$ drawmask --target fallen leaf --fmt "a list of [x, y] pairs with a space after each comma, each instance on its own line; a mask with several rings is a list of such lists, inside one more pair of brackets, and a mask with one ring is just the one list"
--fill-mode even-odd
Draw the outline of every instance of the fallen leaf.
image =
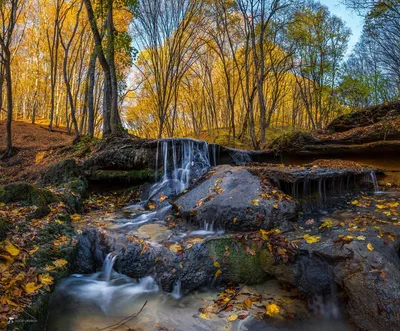
[[218, 269], [215, 274], [215, 277], [218, 278], [222, 273], [223, 272], [219, 269]]
[[178, 253], [178, 252], [182, 251], [182, 246], [177, 244], [174, 244], [170, 246], [169, 249], [170, 251], [174, 253]]
[[15, 256], [14, 257], [19, 255], [20, 251], [18, 248], [11, 243], [7, 241], [5, 248], [5, 249], [11, 256]]
[[255, 206], [259, 206], [259, 200], [257, 199], [249, 201]]
[[268, 304], [266, 307], [266, 313], [267, 315], [272, 317], [273, 316], [277, 314], [279, 314], [280, 310], [279, 306], [278, 306], [275, 304]]
[[28, 294], [34, 293], [35, 292], [42, 287], [41, 285], [37, 285], [33, 282], [30, 282], [25, 285], [25, 292]]
[[227, 318], [227, 321], [231, 322], [237, 320], [238, 318], [238, 316], [239, 315], [235, 314], [230, 316]]
[[71, 220], [75, 222], [77, 222], [81, 220], [81, 216], [78, 214], [75, 214], [71, 215]]
[[54, 261], [53, 262], [53, 263], [55, 266], [59, 268], [64, 266], [68, 264], [68, 262], [64, 259], [58, 259]]
[[319, 228], [332, 228], [333, 226], [333, 222], [329, 220], [330, 221], [326, 221], [321, 224]]
[[49, 285], [53, 284], [54, 280], [54, 278], [47, 273], [45, 274], [40, 275], [40, 279], [41, 283], [45, 285]]
[[219, 262], [217, 260], [216, 262], [215, 260], [214, 265], [216, 268], [220, 268], [221, 267]]
[[314, 236], [307, 234], [306, 233], [303, 237], [309, 245], [310, 244], [319, 242], [321, 237], [319, 236]]
[[370, 243], [368, 243], [367, 246], [368, 250], [373, 251], [374, 249], [373, 245]]
[[247, 308], [251, 308], [253, 303], [252, 302], [250, 298], [246, 298], [244, 302], [244, 303]]
[[210, 314], [201, 313], [200, 315], [200, 319], [201, 318], [205, 320], [209, 320], [212, 318], [208, 315]]

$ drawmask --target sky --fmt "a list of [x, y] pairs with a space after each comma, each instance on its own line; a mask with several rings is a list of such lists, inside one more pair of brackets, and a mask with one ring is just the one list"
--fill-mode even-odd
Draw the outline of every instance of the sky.
[[353, 47], [357, 43], [361, 36], [363, 24], [363, 18], [359, 16], [355, 13], [346, 8], [343, 4], [340, 3], [340, 0], [320, 0], [320, 3], [328, 7], [331, 13], [341, 18], [351, 30], [352, 34], [350, 38], [347, 53], [348, 56], [351, 52]]

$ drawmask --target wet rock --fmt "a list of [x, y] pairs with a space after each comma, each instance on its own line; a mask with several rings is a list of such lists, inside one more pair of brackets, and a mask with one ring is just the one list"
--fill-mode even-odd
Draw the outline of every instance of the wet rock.
[[112, 136], [103, 140], [97, 151], [85, 161], [83, 166], [86, 171], [103, 170], [135, 170], [152, 169], [154, 172], [156, 161], [157, 142], [152, 143], [152, 141], [133, 138], [127, 136], [121, 137]]
[[38, 188], [33, 185], [27, 183], [19, 182], [15, 183], [9, 184], [3, 187], [0, 186], [0, 202], [6, 203], [19, 202], [29, 205], [44, 206], [57, 201], [57, 198], [49, 190]]
[[80, 177], [81, 173], [81, 168], [77, 164], [74, 159], [69, 158], [64, 160], [49, 167], [41, 177], [39, 184], [42, 186], [57, 186], [68, 183], [75, 180]]
[[88, 274], [93, 273], [102, 266], [104, 259], [106, 255], [110, 250], [102, 234], [96, 229], [87, 229], [82, 232], [78, 239], [77, 252], [75, 257], [72, 269], [75, 273]]
[[[361, 330], [398, 330], [400, 326], [399, 312], [400, 308], [398, 302], [400, 295], [400, 260], [398, 256], [399, 242], [389, 243], [377, 237], [375, 231], [369, 231], [364, 233], [365, 240], [354, 240], [344, 245], [335, 243], [339, 232], [333, 231], [326, 237], [322, 238], [321, 242], [310, 245], [304, 243], [299, 246], [299, 254], [293, 264], [276, 263], [268, 251], [264, 250], [261, 254], [260, 263], [263, 270], [283, 283], [287, 283], [295, 287], [301, 293], [309, 297], [320, 296], [330, 296], [335, 285], [344, 292], [347, 304], [346, 309], [355, 325]], [[368, 242], [374, 247], [372, 253], [367, 247]], [[295, 238], [296, 234], [287, 234]]]
[[295, 202], [290, 200], [277, 200], [268, 198], [264, 199], [259, 196], [264, 192], [260, 178], [250, 173], [246, 168], [226, 166], [220, 166], [204, 178], [199, 180], [199, 184], [195, 186], [186, 193], [177, 198], [173, 203], [184, 219], [193, 222], [202, 226], [207, 225], [216, 229], [220, 228], [224, 229], [242, 231], [248, 231], [260, 229], [269, 229], [276, 227], [286, 230], [290, 228], [290, 222], [295, 219], [297, 211], [297, 206]]
[[4, 220], [0, 218], [0, 241], [2, 241], [6, 239], [7, 233], [9, 228], [9, 224]]
[[229, 282], [237, 284], [247, 282], [247, 284], [259, 284], [263, 282], [268, 278], [268, 274], [261, 268], [260, 260], [262, 251], [256, 248], [255, 245], [251, 245], [252, 252], [254, 250], [254, 255], [248, 252], [241, 242], [234, 237], [229, 236], [228, 236], [207, 240], [203, 245], [207, 247], [209, 256], [220, 264], [222, 273], [220, 277]]
[[146, 224], [142, 226], [137, 229], [138, 233], [142, 235], [143, 237], [151, 242], [159, 242], [166, 241], [171, 234], [171, 230], [170, 232], [167, 227], [156, 223], [151, 223], [153, 224]]
[[97, 170], [92, 173], [89, 178], [90, 181], [115, 184], [116, 183], [135, 185], [141, 184], [154, 181], [155, 177], [155, 170], [145, 169], [143, 170], [129, 170], [131, 171], [123, 170]]

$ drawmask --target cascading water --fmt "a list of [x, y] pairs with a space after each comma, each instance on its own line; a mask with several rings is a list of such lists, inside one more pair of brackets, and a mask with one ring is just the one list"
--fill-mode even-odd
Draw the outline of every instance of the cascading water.
[[380, 191], [379, 190], [379, 186], [378, 181], [376, 175], [374, 171], [371, 171], [370, 175], [371, 181], [373, 185], [375, 193], [376, 192]]
[[216, 145], [209, 146], [207, 142], [188, 139], [164, 139], [158, 141], [157, 145], [156, 166], [155, 177], [158, 181], [158, 171], [160, 158], [159, 155], [161, 153], [163, 164], [163, 174], [161, 180], [154, 184], [149, 195], [150, 199], [157, 194], [162, 192], [168, 196], [180, 194], [188, 188], [192, 179], [201, 177], [211, 167], [210, 148], [213, 156], [213, 164], [216, 165], [217, 159]]
[[102, 270], [104, 280], [108, 282], [109, 281], [110, 281], [113, 271], [113, 267], [117, 256], [112, 253], [109, 253], [106, 257], [103, 263], [103, 267]]

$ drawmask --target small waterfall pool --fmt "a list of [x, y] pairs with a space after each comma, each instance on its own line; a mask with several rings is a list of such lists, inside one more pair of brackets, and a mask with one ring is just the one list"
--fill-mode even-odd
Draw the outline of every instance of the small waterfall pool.
[[[315, 330], [349, 331], [352, 329], [340, 320], [332, 320], [325, 313], [325, 309], [330, 308], [321, 302], [313, 307], [314, 313], [310, 313], [304, 301], [292, 296], [290, 292], [284, 291], [276, 280], [271, 280], [261, 285], [253, 286], [246, 286], [237, 297], [236, 302], [244, 301], [250, 293], [259, 296], [261, 301], [259, 306], [255, 305], [251, 308], [254, 316], [241, 320], [230, 322], [223, 316], [207, 319], [201, 317], [200, 312], [201, 307], [205, 309], [219, 299], [220, 293], [218, 288], [201, 289], [187, 294], [181, 294], [178, 281], [172, 293], [165, 293], [161, 291], [152, 277], [147, 277], [137, 281], [113, 271], [112, 267], [116, 257], [110, 254], [106, 258], [101, 271], [91, 275], [73, 275], [59, 283], [51, 299], [47, 326], [47, 330], [58, 331], [141, 330], [165, 330], [188, 331], [229, 330], [257, 331], [294, 330], [302, 331]], [[265, 321], [264, 304], [273, 301], [297, 318], [290, 320], [279, 317]]]

